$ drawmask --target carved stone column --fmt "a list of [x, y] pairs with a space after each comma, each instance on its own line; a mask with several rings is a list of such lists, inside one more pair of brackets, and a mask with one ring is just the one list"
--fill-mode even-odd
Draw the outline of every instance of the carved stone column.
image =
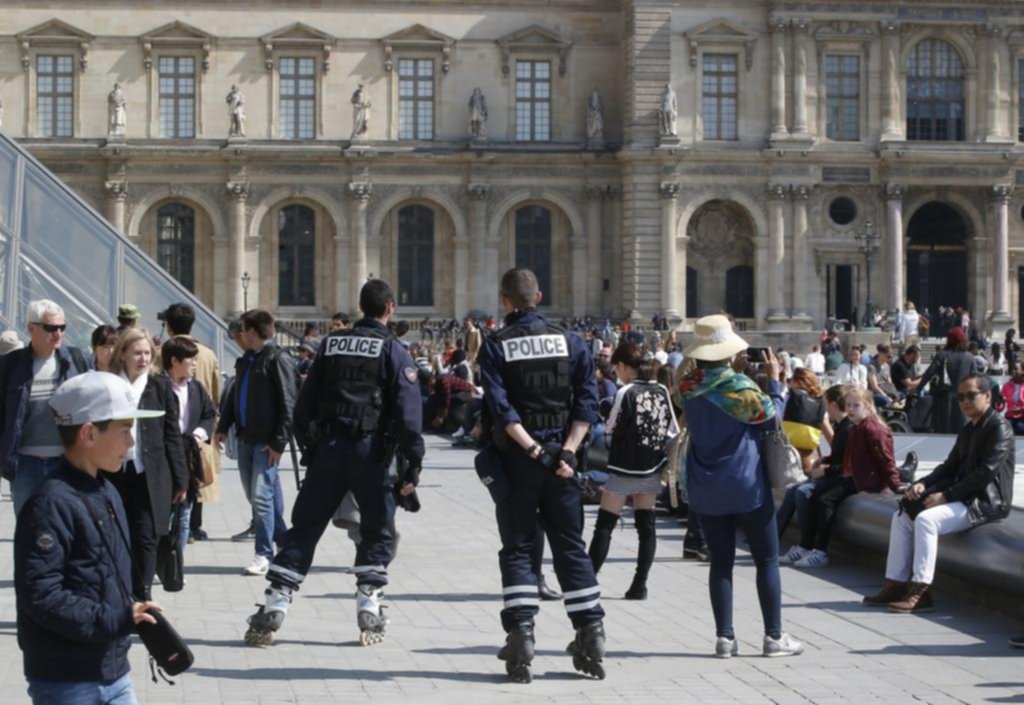
[[791, 279], [793, 288], [791, 310], [793, 319], [799, 319], [800, 323], [810, 328], [812, 319], [809, 313], [810, 303], [808, 292], [808, 284], [810, 277], [810, 270], [808, 266], [809, 242], [809, 233], [808, 202], [812, 186], [798, 185], [792, 188], [793, 205], [792, 236], [792, 253], [790, 258], [793, 264]]
[[983, 30], [986, 37], [988, 70], [987, 81], [987, 103], [985, 137], [986, 141], [1005, 141], [1007, 137], [1002, 130], [999, 117], [1000, 107], [1001, 64], [999, 47], [1003, 32], [1001, 27], [990, 25]]
[[680, 188], [678, 182], [662, 182], [659, 186], [659, 193], [662, 205], [661, 212], [661, 303], [662, 315], [676, 322], [680, 318], [676, 303], [677, 270], [676, 255], [676, 199]]
[[[237, 314], [244, 311], [245, 303], [241, 280], [243, 274], [246, 270], [245, 258], [246, 224], [246, 204], [249, 187], [247, 182], [227, 182], [227, 189], [230, 201], [229, 216], [230, 242], [230, 250], [228, 274], [229, 284], [228, 306], [230, 314]], [[258, 283], [259, 275], [252, 277]]]
[[785, 214], [789, 190], [787, 186], [780, 184], [769, 184], [769, 220], [768, 224], [769, 236], [767, 269], [768, 267], [768, 310], [766, 322], [771, 326], [787, 319], [784, 292], [786, 280], [785, 242], [786, 224]]
[[106, 207], [108, 220], [118, 232], [125, 234], [125, 222], [127, 191], [127, 184], [122, 181], [108, 181], [105, 185], [107, 193], [107, 198]]
[[351, 250], [349, 233], [337, 233], [333, 239], [335, 256], [334, 265], [335, 269], [334, 288], [335, 310], [341, 312], [354, 313], [356, 308], [351, 298], [350, 275], [348, 269], [350, 248]]
[[596, 317], [602, 312], [601, 300], [603, 291], [603, 271], [602, 206], [607, 193], [606, 186], [587, 186], [585, 190], [587, 201], [586, 221], [588, 250], [587, 255], [588, 276], [587, 281], [586, 312]]
[[571, 297], [572, 301], [571, 309], [573, 317], [582, 317], [586, 314], [588, 278], [588, 237], [574, 233], [570, 239], [571, 257], [571, 264], [572, 270], [570, 275]]
[[[886, 231], [885, 254], [887, 294], [889, 311], [894, 313], [898, 309], [902, 310], [905, 304], [904, 277], [904, 239], [902, 205], [904, 186], [897, 184], [887, 184], [884, 188], [884, 196], [886, 203]], [[924, 302], [915, 302], [919, 305]]]
[[487, 199], [490, 189], [489, 184], [471, 183], [466, 187], [470, 199], [469, 246], [469, 285], [468, 310], [483, 310], [490, 314], [497, 313], [487, 307], [487, 293], [490, 288], [494, 288], [498, 285], [487, 280], [487, 262], [486, 255], [487, 225], [486, 221]]
[[899, 82], [899, 67], [900, 41], [899, 26], [894, 22], [882, 22], [881, 89], [882, 127], [881, 140], [903, 140], [903, 130], [898, 119], [900, 107]]
[[788, 138], [788, 132], [786, 125], [786, 101], [787, 35], [791, 25], [788, 20], [780, 18], [771, 18], [769, 22], [769, 30], [771, 34], [771, 130], [770, 139], [775, 140]]
[[676, 237], [676, 265], [678, 273], [676, 278], [677, 284], [675, 291], [675, 298], [678, 308], [678, 316], [681, 321], [686, 321], [688, 309], [688, 244], [690, 240], [689, 236]]
[[993, 187], [992, 194], [993, 217], [992, 250], [992, 273], [993, 283], [991, 313], [991, 321], [994, 329], [998, 329], [1001, 334], [1012, 325], [1009, 302], [1009, 203], [1012, 193], [1012, 187], [999, 185]]
[[799, 139], [810, 139], [807, 115], [807, 88], [808, 66], [807, 49], [809, 21], [804, 19], [799, 19], [792, 22], [794, 68], [793, 77], [793, 123], [791, 132], [793, 137]]
[[354, 182], [349, 184], [350, 201], [351, 205], [349, 218], [351, 231], [350, 237], [351, 243], [351, 259], [349, 268], [351, 300], [354, 307], [358, 307], [359, 293], [368, 276], [367, 265], [367, 217], [368, 203], [372, 194], [372, 182]]

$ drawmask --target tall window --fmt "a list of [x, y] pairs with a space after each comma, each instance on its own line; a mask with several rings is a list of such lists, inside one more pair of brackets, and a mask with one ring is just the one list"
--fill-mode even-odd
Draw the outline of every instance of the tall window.
[[907, 140], [964, 141], [964, 78], [961, 57], [948, 42], [936, 39], [925, 39], [912, 48], [907, 59]]
[[399, 211], [398, 251], [398, 301], [399, 305], [418, 306], [433, 306], [434, 224], [434, 212], [430, 207], [416, 205], [403, 208]]
[[315, 135], [314, 123], [316, 97], [315, 80], [315, 60], [311, 58], [280, 58], [280, 95], [281, 137], [287, 139], [313, 139]]
[[[1019, 79], [1018, 94], [1019, 99], [1018, 104], [1020, 106], [1018, 112], [1018, 140], [1024, 142], [1024, 60], [1018, 61], [1018, 75]], [[1021, 303], [1024, 304], [1024, 299]]]
[[279, 239], [279, 306], [315, 306], [315, 216], [312, 209], [303, 205], [290, 205], [280, 209], [278, 217]]
[[705, 140], [737, 140], [737, 104], [738, 86], [737, 59], [735, 55], [704, 54], [703, 61], [702, 99], [703, 135]]
[[157, 215], [157, 263], [187, 289], [194, 290], [194, 256], [195, 250], [194, 227], [195, 220], [193, 208], [177, 203], [172, 203], [159, 208]]
[[699, 307], [699, 272], [694, 268], [687, 266], [686, 271], [686, 309], [685, 314], [687, 318], [697, 318]]
[[536, 276], [540, 289], [543, 294], [542, 305], [551, 306], [555, 303], [551, 277], [552, 247], [552, 215], [549, 209], [539, 206], [526, 206], [516, 211], [515, 220], [515, 266], [529, 268]]
[[167, 138], [191, 138], [195, 136], [195, 60], [191, 57], [174, 57], [168, 56], [159, 58], [159, 84], [160, 136]]
[[744, 265], [740, 265], [730, 268], [726, 273], [726, 311], [736, 318], [754, 318], [754, 271], [752, 267]]
[[859, 96], [860, 90], [860, 58], [856, 56], [836, 55], [826, 55], [825, 60], [827, 108], [827, 137], [832, 140], [849, 141], [859, 140], [860, 136], [859, 118], [860, 110]]
[[73, 87], [74, 71], [73, 58], [69, 56], [47, 56], [39, 55], [37, 59], [37, 111], [40, 137], [71, 137], [73, 133]]
[[433, 114], [434, 85], [433, 80], [433, 61], [428, 59], [407, 59], [398, 61], [399, 83], [399, 138], [405, 140], [432, 140], [434, 135]]
[[516, 141], [550, 141], [551, 102], [550, 83], [550, 63], [545, 61], [516, 61]]

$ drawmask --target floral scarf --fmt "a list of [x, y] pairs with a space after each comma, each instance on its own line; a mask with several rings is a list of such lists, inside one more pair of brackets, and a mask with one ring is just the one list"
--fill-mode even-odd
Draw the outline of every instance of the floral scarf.
[[750, 424], [762, 423], [775, 416], [775, 408], [771, 398], [762, 392], [755, 382], [745, 375], [736, 373], [731, 367], [725, 366], [720, 368], [706, 369], [697, 369], [685, 376], [679, 385], [679, 393], [685, 401], [704, 397], [741, 423]]

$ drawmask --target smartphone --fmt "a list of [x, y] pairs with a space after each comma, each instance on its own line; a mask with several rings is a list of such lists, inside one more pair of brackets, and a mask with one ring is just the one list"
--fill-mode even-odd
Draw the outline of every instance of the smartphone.
[[768, 353], [768, 348], [764, 347], [749, 347], [746, 351], [749, 361], [758, 363], [763, 362]]

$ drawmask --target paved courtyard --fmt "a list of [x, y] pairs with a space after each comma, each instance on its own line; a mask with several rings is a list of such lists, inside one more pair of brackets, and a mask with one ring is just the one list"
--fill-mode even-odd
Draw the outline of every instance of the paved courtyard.
[[[1024, 703], [1024, 653], [1007, 648], [1006, 638], [1024, 630], [1024, 624], [998, 614], [938, 596], [939, 610], [932, 616], [899, 616], [861, 609], [858, 597], [878, 586], [880, 574], [843, 562], [815, 574], [783, 569], [785, 628], [806, 643], [806, 655], [793, 659], [770, 660], [759, 657], [761, 632], [752, 565], [742, 552], [736, 572], [736, 622], [742, 657], [726, 662], [709, 657], [715, 633], [706, 589], [707, 565], [680, 560], [682, 529], [667, 516], [659, 525], [659, 555], [650, 580], [651, 598], [644, 603], [619, 600], [631, 580], [636, 537], [631, 526], [616, 532], [610, 558], [601, 575], [608, 637], [607, 680], [594, 682], [577, 675], [564, 651], [572, 632], [560, 603], [541, 603], [533, 685], [505, 684], [503, 664], [494, 657], [503, 636], [497, 618], [501, 597], [496, 555], [498, 543], [490, 500], [471, 469], [472, 453], [450, 449], [442, 439], [429, 438], [419, 515], [400, 513], [401, 544], [388, 597], [392, 622], [385, 644], [368, 648], [358, 646], [354, 612], [354, 578], [345, 572], [354, 552], [344, 533], [330, 527], [320, 546], [315, 567], [291, 611], [276, 645], [268, 650], [242, 646], [243, 622], [266, 587], [263, 578], [243, 578], [239, 569], [251, 559], [252, 543], [233, 543], [225, 537], [244, 528], [249, 518], [234, 469], [224, 471], [225, 501], [207, 508], [205, 524], [213, 540], [188, 547], [188, 587], [179, 594], [155, 593], [196, 654], [196, 665], [173, 686], [151, 683], [143, 646], [134, 645], [131, 654], [137, 692], [142, 703], [510, 703], [514, 702], [699, 703]], [[11, 504], [5, 501], [0, 514], [0, 703], [27, 703], [16, 636], [10, 536], [14, 533]], [[284, 486], [289, 505], [295, 494], [294, 478], [288, 473]]]

